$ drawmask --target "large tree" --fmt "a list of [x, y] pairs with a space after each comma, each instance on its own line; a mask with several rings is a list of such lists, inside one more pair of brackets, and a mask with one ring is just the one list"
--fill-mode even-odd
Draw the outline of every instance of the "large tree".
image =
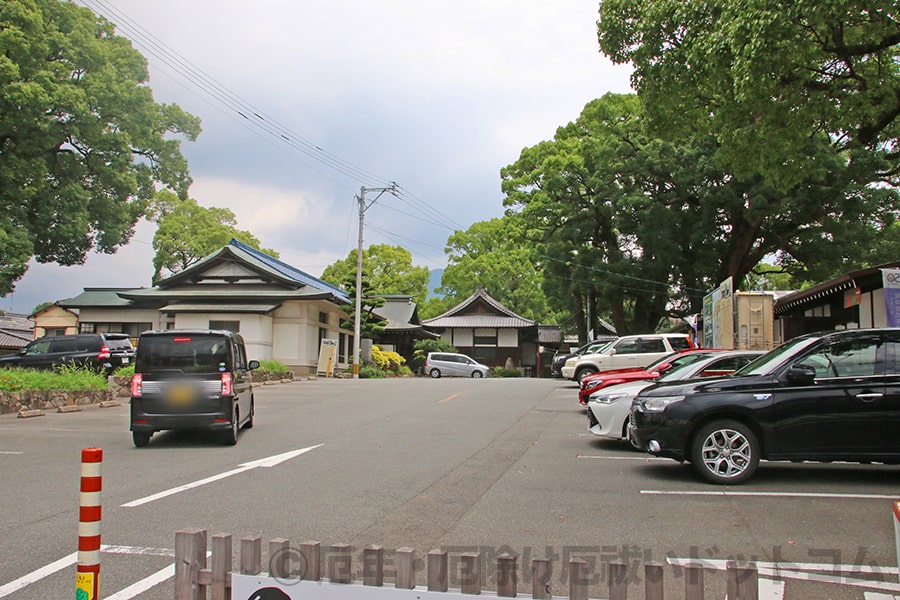
[[551, 322], [555, 320], [543, 289], [543, 276], [538, 259], [536, 264], [532, 245], [527, 238], [525, 224], [517, 215], [512, 214], [503, 218], [474, 223], [467, 231], [458, 231], [451, 235], [447, 242], [448, 265], [443, 273], [441, 285], [437, 292], [444, 296], [443, 305], [449, 308], [472, 294], [480, 286], [506, 307], [527, 318], [543, 322]]
[[609, 94], [588, 104], [577, 121], [559, 129], [554, 139], [523, 150], [518, 161], [502, 170], [506, 205], [520, 213], [538, 255], [543, 257], [547, 297], [567, 301], [581, 336], [596, 325], [597, 315], [611, 319], [620, 334], [653, 330], [665, 319], [699, 312], [703, 294], [728, 276], [740, 285], [756, 265], [771, 255], [814, 278], [830, 276], [856, 259], [860, 249], [876, 243], [886, 225], [892, 223], [896, 197], [892, 190], [863, 185], [854, 178], [852, 166], [835, 159], [829, 162], [825, 181], [813, 178], [783, 191], [760, 176], [740, 178], [723, 169], [715, 159], [716, 140], [700, 131], [692, 137], [670, 140], [655, 136], [648, 127], [637, 96]]
[[130, 240], [135, 226], [159, 186], [169, 187], [185, 198], [190, 181], [187, 164], [180, 151], [179, 136], [192, 140], [200, 133], [199, 120], [174, 105], [155, 104], [149, 87], [146, 61], [125, 38], [115, 35], [113, 25], [74, 3], [55, 0], [19, 0], [0, 3], [0, 295], [11, 291], [32, 257], [41, 263], [81, 264], [90, 250], [111, 253]]
[[251, 232], [237, 229], [237, 221], [233, 212], [226, 208], [201, 206], [192, 198], [182, 199], [170, 192], [162, 190], [148, 210], [149, 217], [157, 223], [157, 229], [152, 244], [156, 253], [154, 257], [154, 282], [164, 276], [183, 270], [207, 255], [227, 244], [233, 238], [277, 258], [279, 254], [273, 250], [261, 248], [259, 241]]
[[658, 133], [692, 135], [698, 126], [714, 134], [720, 147], [717, 156], [733, 174], [743, 177], [762, 175], [768, 183], [787, 189], [805, 180], [827, 178], [834, 160], [859, 163], [855, 175], [861, 183], [886, 182], [897, 185], [900, 162], [900, 20], [895, 0], [642, 0], [605, 0], [601, 3], [598, 30], [601, 50], [616, 62], [634, 64], [633, 82]]
[[[428, 294], [429, 272], [428, 267], [413, 266], [411, 253], [403, 247], [384, 244], [374, 244], [363, 251], [363, 268], [367, 281], [367, 293], [374, 295], [409, 295], [418, 303], [422, 303]], [[349, 280], [355, 281], [357, 266], [357, 252], [355, 248], [346, 257], [326, 267], [322, 274], [321, 279], [334, 285], [343, 286]]]

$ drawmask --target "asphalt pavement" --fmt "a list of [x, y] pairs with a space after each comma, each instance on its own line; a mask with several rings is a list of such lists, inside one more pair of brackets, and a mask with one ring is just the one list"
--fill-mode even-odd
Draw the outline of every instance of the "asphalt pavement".
[[683, 561], [703, 559], [709, 568], [707, 598], [723, 598], [725, 561], [755, 561], [766, 578], [761, 587], [773, 598], [875, 598], [877, 593], [900, 596], [891, 501], [900, 497], [898, 467], [764, 463], [755, 477], [744, 485], [724, 488], [702, 483], [688, 466], [638, 453], [621, 443], [597, 441], [590, 433], [573, 384], [561, 380], [412, 378], [395, 380], [317, 380], [257, 387], [255, 428], [242, 432], [237, 446], [225, 447], [211, 434], [169, 432], [155, 435], [148, 448], [134, 449], [128, 429], [128, 404], [25, 419], [0, 415], [0, 598], [27, 599], [68, 598], [74, 595], [81, 448], [103, 448], [101, 598], [112, 600], [173, 598], [172, 568], [175, 531], [189, 527], [233, 535], [236, 554], [244, 536], [351, 545], [357, 553], [370, 543], [384, 546], [389, 566], [393, 549], [412, 546], [419, 557], [439, 546], [453, 555], [480, 550], [485, 561], [485, 590], [495, 589], [492, 561], [504, 551], [519, 556], [519, 594], [531, 594], [529, 559], [545, 555], [555, 562], [549, 594], [562, 597], [568, 593], [567, 562], [571, 557], [585, 558], [591, 570], [591, 598], [608, 597], [606, 564], [613, 560], [627, 563], [631, 597], [642, 597], [644, 563], [663, 563], [667, 597], [683, 598]]

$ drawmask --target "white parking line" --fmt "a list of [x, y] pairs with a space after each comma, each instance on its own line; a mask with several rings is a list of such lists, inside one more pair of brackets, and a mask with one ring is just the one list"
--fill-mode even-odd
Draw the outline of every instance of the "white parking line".
[[740, 497], [780, 497], [803, 498], [842, 499], [881, 500], [896, 500], [897, 495], [859, 494], [817, 493], [787, 492], [749, 492], [725, 490], [721, 491], [692, 491], [686, 490], [682, 491], [670, 490], [641, 490], [641, 495], [666, 495], [689, 496], [718, 496], [725, 497], [729, 496]]
[[106, 597], [106, 600], [129, 600], [153, 587], [166, 581], [175, 576], [175, 564], [173, 563], [146, 578], [141, 580], [110, 596]]
[[[75, 552], [38, 569], [0, 587], [0, 598], [3, 598], [61, 570], [77, 563], [78, 552]], [[174, 551], [169, 549], [126, 546], [101, 545], [101, 553], [118, 554], [162, 556], [174, 556]], [[125, 600], [124, 596], [118, 600]]]
[[0, 454], [7, 455], [20, 455], [24, 454], [24, 452], [18, 451], [0, 451]]
[[607, 455], [603, 456], [591, 455], [585, 455], [577, 454], [575, 458], [584, 459], [609, 460], [624, 460], [648, 462], [657, 461], [664, 461], [671, 462], [671, 460], [666, 458], [653, 457], [649, 456], [611, 456]]

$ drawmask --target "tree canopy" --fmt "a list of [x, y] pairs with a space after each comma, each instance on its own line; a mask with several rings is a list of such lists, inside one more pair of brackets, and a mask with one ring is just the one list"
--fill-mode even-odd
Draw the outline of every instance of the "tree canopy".
[[184, 198], [191, 181], [185, 160], [180, 151], [180, 138], [194, 140], [200, 131], [199, 120], [174, 105], [155, 104], [149, 87], [146, 61], [127, 39], [116, 35], [112, 24], [74, 3], [55, 0], [21, 0], [0, 3], [0, 295], [10, 292], [26, 270], [29, 259], [69, 265], [82, 264], [90, 250], [111, 253], [130, 240], [136, 224], [159, 186], [168, 187]]
[[527, 235], [544, 270], [544, 291], [558, 309], [569, 308], [582, 338], [600, 316], [611, 320], [620, 334], [654, 330], [665, 320], [699, 312], [703, 295], [728, 276], [740, 283], [763, 260], [774, 256], [800, 276], [827, 277], [860, 260], [860, 249], [877, 246], [894, 221], [897, 194], [891, 189], [860, 184], [851, 164], [826, 157], [828, 178], [815, 177], [783, 190], [769, 183], [761, 176], [737, 178], [715, 159], [716, 139], [706, 131], [673, 140], [658, 136], [648, 125], [638, 96], [609, 94], [589, 103], [576, 121], [558, 129], [554, 139], [523, 150], [518, 161], [502, 170], [506, 207], [520, 214]]
[[855, 174], [861, 182], [898, 182], [900, 155], [900, 21], [895, 0], [746, 0], [738, 3], [732, 0], [603, 0], [597, 29], [601, 51], [616, 62], [634, 64], [633, 82], [658, 133], [691, 135], [698, 127], [713, 133], [719, 146], [717, 156], [735, 176], [760, 176], [783, 190], [808, 179], [826, 179], [834, 160], [859, 163]]
[[503, 218], [475, 223], [465, 231], [457, 231], [449, 237], [446, 246], [448, 265], [444, 270], [440, 288], [436, 291], [444, 297], [438, 302], [428, 303], [423, 314], [425, 318], [432, 317], [450, 308], [474, 293], [479, 286], [483, 288], [503, 305], [526, 318], [546, 322], [555, 320], [542, 287], [543, 274], [534, 262], [533, 247], [526, 235], [524, 222], [515, 215], [510, 215]]
[[237, 229], [236, 216], [228, 208], [202, 207], [192, 198], [183, 199], [163, 189], [148, 210], [149, 217], [157, 223], [157, 229], [152, 244], [155, 251], [154, 260], [154, 282], [167, 275], [183, 270], [228, 243], [233, 238], [277, 258], [279, 254], [273, 250], [260, 248], [260, 241], [251, 232]]
[[[374, 244], [363, 250], [363, 271], [367, 282], [365, 292], [375, 296], [397, 295], [411, 295], [416, 303], [422, 303], [428, 295], [429, 271], [427, 267], [413, 266], [411, 253], [403, 247], [384, 244]], [[353, 282], [354, 288], [357, 268], [357, 250], [353, 249], [345, 259], [339, 260], [325, 268], [321, 276], [322, 280], [337, 286], [344, 286], [348, 280]]]

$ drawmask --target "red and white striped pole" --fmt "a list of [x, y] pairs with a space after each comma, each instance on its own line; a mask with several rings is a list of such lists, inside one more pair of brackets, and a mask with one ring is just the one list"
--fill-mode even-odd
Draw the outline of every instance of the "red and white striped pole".
[[80, 495], [78, 555], [77, 562], [76, 600], [99, 600], [99, 582], [101, 537], [100, 532], [101, 511], [100, 494], [102, 487], [101, 469], [102, 457], [102, 448], [84, 448], [82, 452]]

